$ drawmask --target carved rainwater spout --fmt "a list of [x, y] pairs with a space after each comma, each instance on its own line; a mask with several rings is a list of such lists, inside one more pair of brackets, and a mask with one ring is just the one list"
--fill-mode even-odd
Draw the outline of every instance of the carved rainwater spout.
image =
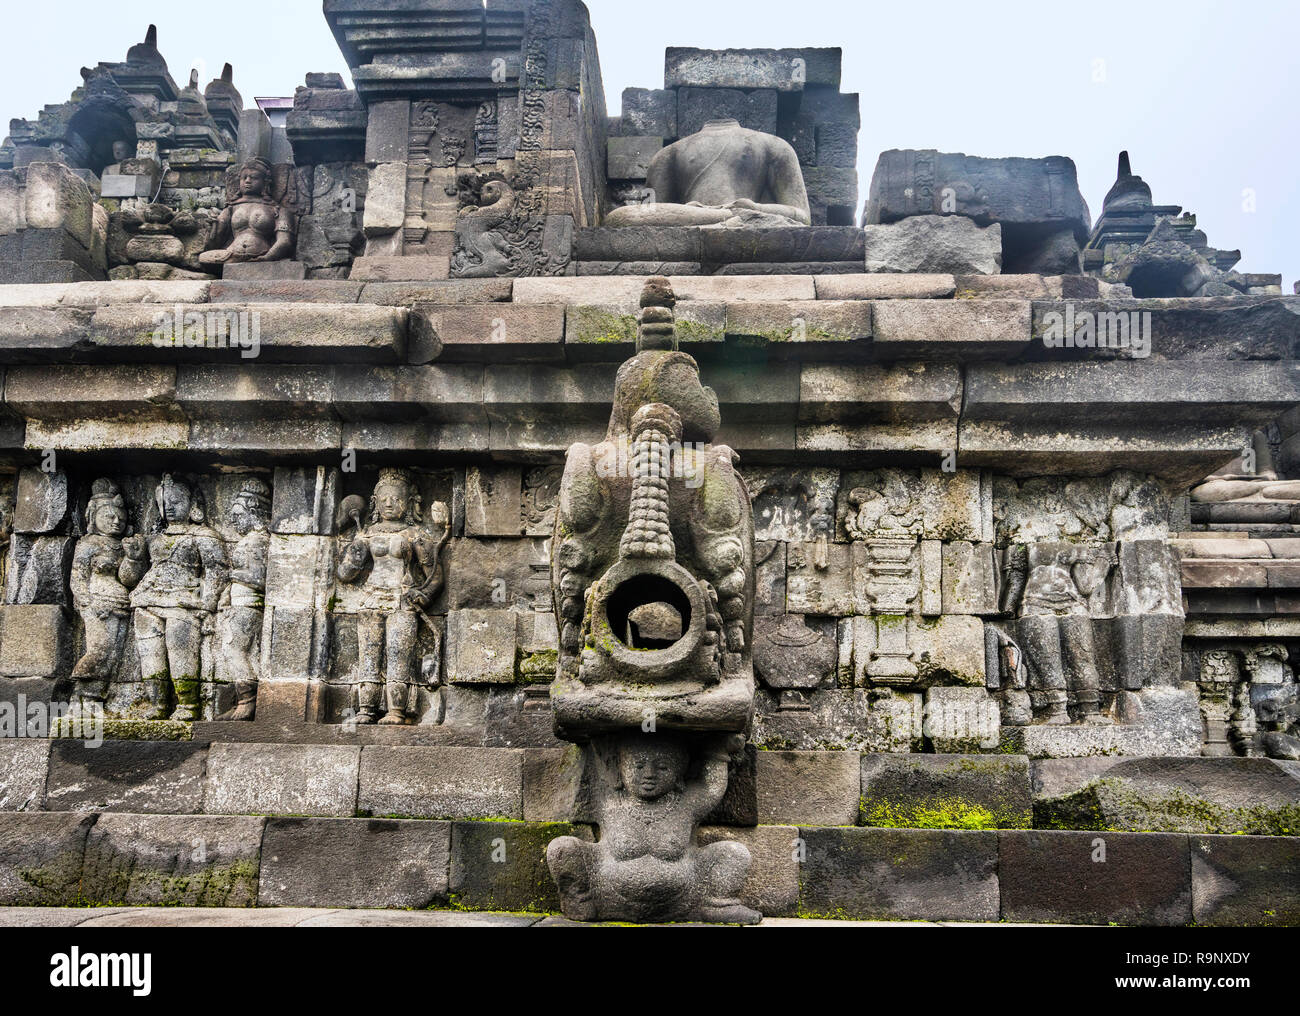
[[651, 279], [644, 290], [637, 354], [619, 370], [609, 434], [601, 445], [571, 447], [559, 498], [552, 582], [561, 629], [560, 661], [552, 695], [558, 736], [584, 745], [600, 839], [591, 844], [569, 836], [552, 842], [547, 858], [567, 915], [582, 920], [755, 922], [761, 917], [737, 899], [751, 861], [746, 847], [733, 841], [697, 847], [696, 828], [726, 794], [730, 759], [743, 748], [753, 709], [752, 637], [754, 550], [752, 509], [731, 448], [710, 443], [719, 426], [717, 395], [701, 384], [696, 361], [676, 348], [672, 292], [665, 279]]

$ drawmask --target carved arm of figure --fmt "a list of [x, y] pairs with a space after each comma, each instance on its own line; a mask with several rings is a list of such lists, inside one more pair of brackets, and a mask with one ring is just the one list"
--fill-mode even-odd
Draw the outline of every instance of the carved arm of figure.
[[712, 739], [704, 749], [704, 757], [699, 778], [688, 784], [686, 794], [691, 810], [697, 821], [710, 813], [721, 801], [725, 795], [729, 781], [729, 767], [731, 758], [744, 748], [745, 738], [744, 734], [730, 734]]
[[199, 541], [200, 555], [203, 569], [200, 591], [204, 610], [213, 614], [218, 608], [222, 595], [226, 591], [230, 574], [229, 560], [222, 542], [217, 537], [201, 537]]
[[148, 547], [145, 537], [137, 535], [126, 537], [122, 542], [124, 556], [118, 568], [118, 579], [127, 589], [133, 589], [140, 581], [149, 568]]
[[367, 542], [359, 534], [347, 546], [344, 550], [336, 572], [339, 580], [350, 584], [358, 581], [369, 563], [371, 558], [370, 550]]
[[407, 598], [412, 605], [421, 609], [427, 608], [442, 589], [444, 582], [443, 570], [441, 566], [441, 554], [450, 536], [449, 524], [435, 537], [428, 534], [421, 534], [414, 543], [414, 558], [418, 562], [425, 579], [423, 584], [407, 592]]
[[276, 240], [267, 253], [255, 260], [262, 262], [271, 262], [291, 259], [294, 253], [295, 235], [293, 216], [290, 209], [282, 205], [278, 210], [276, 230]]
[[100, 557], [99, 549], [90, 540], [83, 538], [77, 545], [73, 559], [69, 583], [75, 604], [79, 610], [91, 606], [89, 596], [89, 583]]
[[1006, 581], [1002, 593], [1000, 608], [1003, 613], [1014, 616], [1019, 608], [1027, 583], [1028, 567], [1028, 547], [1024, 545], [1013, 545], [1006, 548], [1004, 571]]
[[227, 207], [220, 214], [212, 226], [207, 245], [208, 250], [225, 250], [233, 241], [232, 221], [233, 217], [233, 207]]

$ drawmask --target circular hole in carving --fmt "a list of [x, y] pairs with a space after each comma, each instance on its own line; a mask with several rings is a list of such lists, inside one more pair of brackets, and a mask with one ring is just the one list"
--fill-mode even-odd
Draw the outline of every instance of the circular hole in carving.
[[661, 650], [670, 648], [682, 639], [691, 626], [691, 605], [688, 596], [676, 583], [657, 575], [639, 575], [620, 584], [608, 598], [606, 612], [611, 631], [627, 647], [634, 650]]

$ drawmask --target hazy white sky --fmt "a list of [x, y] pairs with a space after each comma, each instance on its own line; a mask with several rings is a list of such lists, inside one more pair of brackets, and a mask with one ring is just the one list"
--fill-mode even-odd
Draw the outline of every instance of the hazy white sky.
[[[863, 196], [879, 151], [890, 148], [930, 148], [988, 156], [1070, 155], [1078, 166], [1081, 186], [1095, 217], [1114, 176], [1117, 151], [1129, 148], [1135, 169], [1152, 186], [1156, 200], [1195, 211], [1213, 246], [1243, 250], [1242, 271], [1283, 272], [1285, 293], [1300, 275], [1300, 61], [1295, 50], [1300, 13], [1298, 0], [1098, 0], [1082, 5], [1026, 0], [879, 2], [872, 0], [587, 0], [597, 35], [610, 113], [617, 113], [624, 86], [662, 87], [664, 47], [842, 46], [845, 90], [861, 92], [863, 125], [859, 171]], [[307, 71], [347, 70], [315, 0], [48, 0], [38, 5], [6, 3], [7, 59], [0, 63], [0, 117], [32, 117], [45, 104], [62, 102], [79, 82], [79, 67], [122, 58], [153, 21], [173, 75], [182, 84], [191, 66], [200, 66], [204, 84], [230, 60], [243, 96], [290, 95]]]

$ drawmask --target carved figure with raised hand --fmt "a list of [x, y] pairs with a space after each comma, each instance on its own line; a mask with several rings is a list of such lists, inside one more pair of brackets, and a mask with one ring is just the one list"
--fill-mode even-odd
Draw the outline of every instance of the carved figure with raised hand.
[[418, 626], [443, 584], [441, 553], [450, 535], [450, 517], [447, 505], [436, 501], [430, 508], [431, 531], [423, 527], [422, 502], [410, 473], [401, 469], [383, 469], [380, 474], [369, 504], [369, 515], [363, 527], [357, 498], [346, 498], [340, 512], [342, 529], [351, 523], [353, 537], [343, 546], [337, 572], [340, 582], [352, 590], [340, 594], [340, 611], [356, 614], [358, 649], [358, 723], [405, 724], [410, 722], [410, 697], [419, 677], [416, 657]]
[[209, 250], [200, 255], [200, 264], [209, 267], [218, 267], [230, 262], [269, 262], [287, 260], [294, 256], [297, 228], [294, 210], [287, 194], [275, 195], [275, 176], [271, 165], [261, 158], [253, 158], [241, 167], [234, 193], [214, 225]]
[[84, 624], [85, 651], [74, 667], [74, 710], [80, 711], [104, 705], [111, 681], [120, 666], [127, 639], [130, 616], [130, 589], [140, 578], [137, 561], [128, 557], [122, 541], [129, 531], [127, 507], [117, 485], [107, 478], [94, 481], [85, 517], [87, 533], [78, 542], [74, 553], [70, 583], [74, 604]]
[[686, 740], [667, 734], [626, 735], [602, 751], [612, 772], [597, 782], [596, 816], [601, 839], [593, 844], [568, 836], [551, 841], [547, 853], [548, 865], [558, 885], [565, 915], [575, 920], [680, 921], [751, 924], [761, 921], [761, 914], [742, 905], [738, 897], [752, 860], [745, 845], [727, 840], [699, 847], [695, 842], [695, 827], [719, 804], [727, 789], [729, 756], [744, 745], [743, 735], [715, 735], [704, 740], [696, 767], [692, 767], [693, 751]]

